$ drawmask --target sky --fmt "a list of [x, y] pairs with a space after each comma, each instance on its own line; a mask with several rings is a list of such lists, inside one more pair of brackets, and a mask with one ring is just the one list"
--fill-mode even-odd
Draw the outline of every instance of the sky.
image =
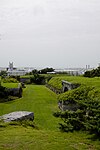
[[89, 64], [92, 67], [97, 67], [100, 62], [100, 0], [0, 0], [0, 67], [4, 67], [8, 66], [9, 62], [13, 62], [15, 67], [43, 67], [41, 68], [49, 67], [57, 68], [80, 67], [84, 67]]

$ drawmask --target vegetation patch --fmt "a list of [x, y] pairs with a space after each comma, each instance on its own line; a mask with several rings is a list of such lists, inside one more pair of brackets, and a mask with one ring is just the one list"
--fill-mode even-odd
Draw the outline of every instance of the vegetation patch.
[[16, 78], [10, 77], [4, 77], [6, 78], [2, 78], [2, 82], [5, 83], [18, 83], [18, 80]]
[[[84, 130], [88, 131], [97, 135], [97, 136], [100, 135], [100, 100], [100, 94], [98, 90], [93, 87], [83, 85], [78, 88], [64, 93], [58, 96], [58, 100], [61, 104], [62, 109], [60, 109], [64, 111], [61, 111], [54, 113], [54, 116], [59, 117], [63, 120], [63, 123], [60, 123], [60, 129], [64, 131], [68, 131], [79, 130]], [[66, 107], [65, 112], [63, 109], [64, 104]]]
[[[53, 116], [53, 112], [58, 110], [57, 105], [57, 98], [56, 100], [57, 95], [53, 92], [44, 86], [42, 85], [27, 85], [23, 92], [23, 97], [19, 99], [16, 100], [18, 101], [12, 101], [4, 103], [0, 103], [0, 115], [2, 115], [15, 111], [25, 110], [26, 111], [33, 111], [35, 115], [34, 121], [33, 122], [33, 126], [35, 126], [35, 128], [30, 125], [26, 125], [27, 123], [20, 125], [16, 124], [16, 122], [13, 122], [9, 125], [7, 125], [1, 124], [0, 131], [0, 150], [15, 149], [13, 150], [23, 149], [27, 149], [34, 150], [32, 149], [39, 150], [46, 150], [44, 149], [53, 150], [58, 150], [56, 149], [65, 150], [73, 150], [78, 149], [76, 150], [92, 149], [99, 150], [100, 148], [100, 142], [97, 140], [92, 139], [93, 135], [92, 134], [90, 135], [85, 132], [81, 131], [77, 132], [76, 131], [72, 133], [70, 132], [66, 133], [62, 132], [60, 132], [58, 128], [58, 124], [60, 121], [59, 117], [58, 119]], [[28, 124], [30, 124], [29, 121]]]
[[5, 87], [4, 87], [0, 85], [0, 100], [1, 102], [3, 98], [4, 99], [8, 98], [7, 92]]
[[0, 127], [4, 128], [10, 126], [22, 126], [28, 128], [26, 127], [30, 127], [38, 129], [39, 128], [35, 125], [34, 121], [26, 120], [21, 120], [8, 122], [3, 122], [1, 119], [0, 122]]
[[21, 84], [15, 83], [2, 83], [0, 86], [0, 102], [5, 102], [9, 101], [14, 100], [17, 98], [23, 97], [22, 96], [22, 94], [23, 90]]
[[86, 71], [84, 74], [84, 77], [91, 77], [89, 78], [96, 77], [100, 77], [100, 67], [97, 68], [90, 71]]
[[45, 84], [45, 76], [37, 74], [34, 74], [34, 76], [30, 77], [30, 81], [31, 85], [32, 83], [40, 85], [43, 84]]
[[9, 88], [18, 88], [18, 84], [20, 83], [3, 83], [3, 81], [1, 85], [4, 87]]
[[49, 85], [59, 90], [63, 89], [62, 88], [62, 83], [61, 85], [62, 81], [61, 83], [62, 79], [63, 78], [58, 77], [54, 77], [50, 79], [48, 83], [48, 85]]
[[48, 84], [53, 87], [60, 90], [62, 89], [62, 80], [64, 80], [70, 82], [74, 84], [79, 84], [88, 86], [92, 86], [96, 88], [96, 89], [100, 89], [100, 77], [91, 78], [87, 78], [79, 76], [56, 76], [58, 77], [53, 77], [49, 80]]

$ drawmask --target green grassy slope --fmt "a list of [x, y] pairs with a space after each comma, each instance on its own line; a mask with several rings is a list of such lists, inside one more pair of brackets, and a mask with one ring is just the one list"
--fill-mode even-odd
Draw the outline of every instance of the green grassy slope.
[[4, 103], [0, 103], [0, 115], [1, 115], [15, 111], [23, 110], [30, 111], [34, 112], [35, 118], [34, 122], [38, 128], [39, 129], [34, 129], [30, 127], [14, 126], [0, 127], [0, 150], [51, 150], [99, 150], [100, 145], [99, 141], [93, 141], [90, 139], [91, 135], [87, 135], [86, 133], [77, 132], [71, 133], [64, 133], [60, 132], [58, 128], [58, 124], [59, 120], [54, 117], [53, 117], [52, 113], [58, 109], [57, 107], [57, 103], [56, 94], [55, 94], [44, 86], [34, 85], [27, 85], [27, 89], [24, 89], [23, 96], [22, 98], [9, 102]]
[[18, 87], [18, 83], [3, 83], [3, 81], [1, 85], [4, 87], [9, 88], [17, 88]]
[[100, 90], [100, 77], [90, 78], [80, 77], [82, 76], [78, 77], [80, 76], [61, 76], [57, 77], [53, 77], [49, 82], [50, 85], [58, 89], [61, 89], [62, 87], [62, 80], [64, 80], [68, 81], [72, 83], [79, 83], [84, 84], [90, 86], [94, 86], [95, 88], [99, 88]]

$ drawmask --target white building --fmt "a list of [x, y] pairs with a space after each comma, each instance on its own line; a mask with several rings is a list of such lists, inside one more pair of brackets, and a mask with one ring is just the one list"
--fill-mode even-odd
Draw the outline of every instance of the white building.
[[25, 75], [28, 71], [29, 70], [21, 69], [14, 69], [13, 65], [13, 61], [11, 64], [9, 61], [9, 67], [7, 72], [8, 76], [21, 76]]
[[10, 71], [8, 70], [7, 72], [8, 76], [22, 76], [26, 74], [27, 72], [28, 71], [22, 70], [14, 70]]

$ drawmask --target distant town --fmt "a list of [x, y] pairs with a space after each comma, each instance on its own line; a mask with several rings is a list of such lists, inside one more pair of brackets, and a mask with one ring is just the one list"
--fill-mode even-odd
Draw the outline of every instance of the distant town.
[[[33, 72], [31, 71], [35, 69], [39, 70], [39, 68], [29, 67], [24, 67], [18, 68], [20, 67], [16, 68], [18, 67], [14, 67], [14, 63], [13, 62], [9, 62], [9, 63], [8, 67], [0, 67], [0, 72], [3, 71], [7, 71], [7, 75], [9, 76], [13, 75], [11, 76], [22, 76], [27, 74], [28, 73]], [[54, 71], [52, 72], [48, 72], [52, 74], [61, 73], [67, 73], [71, 75], [81, 75], [85, 73], [83, 72], [89, 71], [95, 68], [91, 68], [90, 65], [86, 65], [86, 67], [82, 68], [54, 68]]]

